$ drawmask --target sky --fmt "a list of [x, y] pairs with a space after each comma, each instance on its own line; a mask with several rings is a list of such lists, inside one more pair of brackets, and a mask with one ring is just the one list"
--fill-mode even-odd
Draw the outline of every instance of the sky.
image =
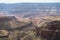
[[28, 2], [29, 3], [30, 2], [35, 3], [33, 2], [37, 3], [35, 2], [40, 3], [47, 3], [52, 2], [52, 3], [56, 2], [60, 2], [60, 0], [0, 0], [0, 3], [17, 3]]

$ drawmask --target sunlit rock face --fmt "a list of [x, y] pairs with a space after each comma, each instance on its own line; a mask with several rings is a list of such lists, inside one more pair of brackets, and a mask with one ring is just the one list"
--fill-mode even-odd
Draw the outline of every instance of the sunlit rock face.
[[[18, 40], [19, 38], [20, 40], [25, 40], [25, 39], [29, 40], [31, 38], [33, 40], [34, 37], [32, 38], [31, 37], [34, 36], [34, 34], [33, 32], [32, 29], [34, 29], [33, 23], [31, 21], [29, 18], [25, 18], [23, 19], [23, 18], [20, 18], [20, 19], [14, 16], [1, 16], [0, 19], [1, 22], [0, 22], [0, 35], [5, 37], [5, 36], [8, 37], [8, 39], [10, 39], [10, 40]], [[29, 36], [31, 36], [29, 39]], [[5, 39], [2, 37], [5, 40]], [[27, 39], [28, 36], [28, 39]], [[22, 19], [20, 20], [20, 19]], [[7, 36], [7, 35], [9, 35]], [[22, 21], [21, 21], [22, 20]], [[4, 32], [5, 32], [5, 33]], [[9, 34], [8, 34], [9, 33]], [[20, 37], [21, 36], [21, 37]], [[7, 40], [7, 39], [6, 40]]]
[[42, 22], [44, 22], [41, 18], [37, 17], [34, 19], [32, 20], [34, 21], [32, 21], [35, 26], [39, 27]]
[[10, 33], [6, 30], [0, 30], [0, 37], [8, 36], [8, 33]]
[[[9, 29], [13, 28], [11, 29], [23, 26], [28, 24], [30, 22], [24, 22], [27, 20], [24, 21], [22, 18], [19, 22], [19, 19], [14, 16], [1, 16], [0, 19], [0, 26], [1, 28], [0, 29]], [[21, 22], [21, 20], [22, 20], [22, 21]]]

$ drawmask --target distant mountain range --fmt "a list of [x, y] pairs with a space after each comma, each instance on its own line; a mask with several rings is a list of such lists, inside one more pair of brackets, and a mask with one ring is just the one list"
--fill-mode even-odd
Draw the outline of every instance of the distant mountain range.
[[10, 4], [1, 3], [0, 6], [0, 13], [5, 13], [3, 14], [7, 13], [5, 14], [11, 14], [20, 16], [27, 17], [31, 17], [40, 16], [38, 17], [43, 16], [51, 15], [49, 16], [54, 15], [60, 15], [60, 3], [22, 3]]

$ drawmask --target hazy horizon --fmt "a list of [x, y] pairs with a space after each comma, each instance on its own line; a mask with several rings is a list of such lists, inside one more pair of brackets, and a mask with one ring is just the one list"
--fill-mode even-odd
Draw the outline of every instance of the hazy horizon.
[[0, 3], [60, 3], [60, 0], [0, 0]]

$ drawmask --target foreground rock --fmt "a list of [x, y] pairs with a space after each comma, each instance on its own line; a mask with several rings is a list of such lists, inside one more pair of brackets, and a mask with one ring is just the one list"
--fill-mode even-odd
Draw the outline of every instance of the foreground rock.
[[6, 37], [7, 39], [8, 35], [9, 32], [5, 30], [0, 30], [0, 38], [5, 37]]
[[[33, 23], [29, 20], [25, 18], [25, 22], [24, 19], [19, 20], [21, 19], [14, 17], [16, 16], [3, 16], [1, 17], [0, 18], [0, 32], [1, 30], [0, 36], [1, 36], [0, 39], [2, 36], [2, 39], [1, 40], [31, 40], [29, 39], [33, 40], [34, 38], [35, 37], [32, 38], [33, 35], [34, 37], [34, 34], [32, 30], [34, 29], [34, 27]], [[7, 39], [6, 38], [7, 35]], [[22, 20], [22, 21], [21, 22], [21, 20]], [[7, 34], [7, 32], [8, 32], [8, 33]], [[3, 34], [1, 34], [1, 33], [2, 33]], [[31, 39], [30, 37], [31, 36]], [[5, 38], [4, 39], [4, 37], [5, 37]], [[27, 38], [28, 36], [28, 39]]]
[[[0, 39], [3, 40], [57, 40], [57, 37], [59, 38], [58, 39], [59, 39], [60, 35], [59, 31], [60, 29], [60, 20], [58, 20], [60, 17], [57, 18], [56, 15], [54, 19], [52, 18], [48, 19], [50, 18], [39, 18], [32, 20], [28, 18], [23, 18], [25, 19], [21, 18], [20, 19], [14, 16], [3, 16], [5, 17], [0, 17]], [[59, 37], [58, 36], [57, 35], [59, 35]], [[37, 20], [38, 20], [38, 21], [37, 22]], [[1, 37], [2, 37], [2, 38], [1, 39]], [[4, 37], [5, 37], [5, 38], [4, 39]], [[7, 37], [7, 38], [6, 39], [6, 37]]]

